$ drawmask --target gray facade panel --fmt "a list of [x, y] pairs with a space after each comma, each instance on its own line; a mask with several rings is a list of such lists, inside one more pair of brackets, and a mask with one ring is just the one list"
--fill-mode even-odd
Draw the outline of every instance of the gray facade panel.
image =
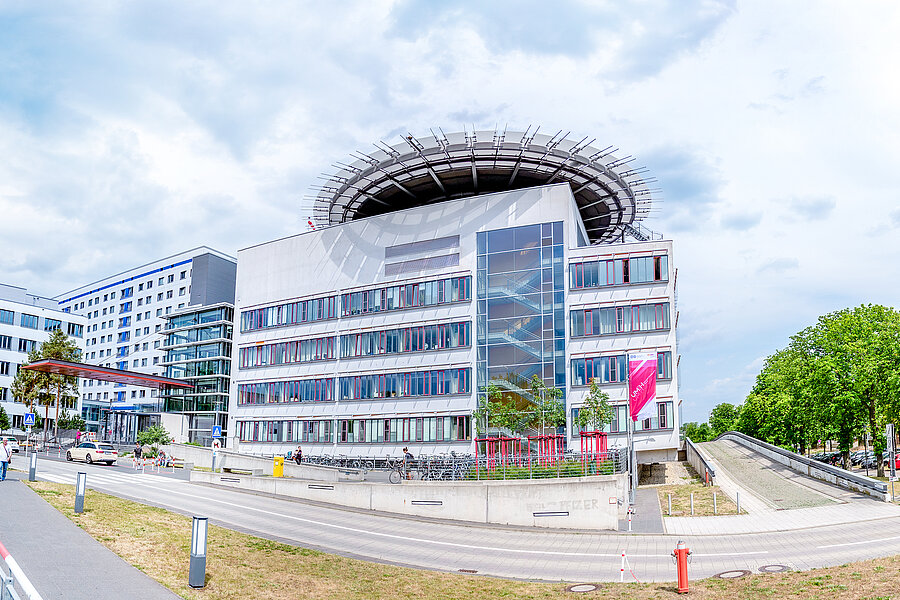
[[209, 305], [224, 302], [233, 304], [235, 299], [236, 263], [224, 259], [215, 255], [208, 253], [193, 257], [190, 305]]

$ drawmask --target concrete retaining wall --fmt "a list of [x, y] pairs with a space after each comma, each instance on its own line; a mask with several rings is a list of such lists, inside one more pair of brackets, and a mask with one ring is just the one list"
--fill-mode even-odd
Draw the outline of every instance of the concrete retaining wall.
[[739, 432], [732, 431], [721, 434], [718, 439], [727, 439], [745, 446], [757, 452], [802, 474], [834, 484], [840, 487], [872, 496], [885, 501], [891, 501], [887, 483], [847, 471], [838, 467], [819, 462], [756, 439]]
[[263, 493], [324, 502], [356, 508], [417, 516], [509, 525], [581, 529], [614, 530], [618, 529], [619, 503], [625, 501], [626, 479], [625, 474], [546, 480], [452, 482], [403, 482], [396, 484], [357, 482], [325, 482], [283, 478], [261, 477], [192, 471], [190, 481], [214, 484]]
[[[288, 477], [294, 477], [320, 481], [364, 481], [364, 474], [357, 469], [317, 466], [305, 464], [297, 466], [294, 462], [285, 461], [284, 468], [284, 475]], [[219, 449], [216, 454], [216, 468], [220, 469], [261, 470], [264, 475], [273, 475], [274, 459], [238, 453], [229, 450]], [[212, 468], [212, 450], [208, 448], [184, 444], [171, 444], [162, 447], [169, 455], [192, 463], [197, 467]]]
[[707, 463], [705, 458], [699, 451], [695, 445], [689, 439], [685, 437], [685, 450], [687, 460], [695, 470], [701, 478], [705, 481], [708, 473], [708, 479], [710, 484], [714, 484], [715, 476], [715, 472], [711, 465]]

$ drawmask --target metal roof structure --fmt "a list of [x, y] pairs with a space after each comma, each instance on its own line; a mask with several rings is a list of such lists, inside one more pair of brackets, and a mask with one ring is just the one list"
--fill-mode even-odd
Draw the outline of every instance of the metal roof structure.
[[165, 386], [171, 386], [187, 388], [194, 388], [193, 384], [187, 381], [116, 369], [81, 363], [52, 359], [43, 359], [21, 367], [25, 369], [95, 380], [101, 380], [115, 383], [126, 384], [159, 389]]
[[638, 222], [649, 214], [652, 202], [650, 186], [655, 180], [646, 176], [646, 169], [629, 166], [635, 159], [629, 155], [617, 159], [612, 146], [597, 150], [586, 137], [576, 141], [561, 133], [546, 135], [530, 128], [521, 133], [503, 130], [445, 133], [440, 129], [429, 137], [419, 138], [409, 135], [393, 147], [380, 141], [373, 152], [353, 154], [351, 163], [337, 163], [333, 174], [323, 176], [324, 183], [314, 189], [313, 208], [316, 225], [326, 226], [453, 199], [564, 182], [570, 185], [592, 244], [617, 240], [626, 234], [641, 238]]

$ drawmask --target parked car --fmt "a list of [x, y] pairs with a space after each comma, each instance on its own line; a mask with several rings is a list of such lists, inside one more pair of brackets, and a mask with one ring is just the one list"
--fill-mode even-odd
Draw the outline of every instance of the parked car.
[[89, 464], [96, 462], [104, 462], [108, 465], [114, 464], [118, 457], [117, 450], [111, 444], [103, 442], [91, 442], [84, 442], [71, 449], [66, 452], [66, 458], [68, 461], [81, 460]]
[[2, 443], [2, 440], [7, 440], [8, 446], [12, 452], [17, 453], [20, 451], [20, 448], [16, 438], [7, 436], [0, 438], [0, 443]]

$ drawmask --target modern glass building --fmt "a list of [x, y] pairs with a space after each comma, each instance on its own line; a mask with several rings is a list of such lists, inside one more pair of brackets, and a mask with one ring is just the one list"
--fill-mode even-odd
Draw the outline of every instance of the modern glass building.
[[165, 377], [187, 380], [194, 385], [192, 389], [164, 386], [160, 393], [162, 423], [176, 438], [208, 446], [212, 444], [212, 430], [217, 424], [227, 436], [227, 415], [229, 398], [232, 348], [233, 306], [227, 302], [210, 306], [188, 307], [175, 312], [166, 319], [165, 334], [161, 347], [165, 354], [162, 363]]
[[657, 401], [653, 417], [637, 423], [636, 448], [639, 462], [675, 460], [678, 443], [678, 415], [675, 283], [671, 243], [642, 229], [638, 223], [648, 212], [651, 198], [640, 171], [606, 151], [556, 136], [503, 132], [475, 132], [406, 140], [355, 161], [331, 177], [315, 197], [317, 229], [239, 251], [236, 296], [235, 374], [232, 389], [229, 431], [234, 445], [249, 453], [273, 453], [303, 445], [306, 452], [373, 456], [398, 455], [404, 445], [417, 454], [473, 451], [479, 395], [490, 383], [510, 392], [521, 392], [533, 376], [563, 391], [568, 421], [564, 429], [568, 444], [577, 448], [580, 433], [574, 422], [593, 377], [616, 405], [609, 430], [612, 445], [625, 445], [628, 353], [655, 351], [659, 358]]
[[[165, 374], [163, 342], [167, 317], [187, 307], [233, 301], [236, 259], [206, 247], [198, 247], [102, 279], [57, 296], [58, 308], [66, 313], [86, 319], [83, 362], [111, 368], [161, 375]], [[155, 389], [97, 380], [83, 380], [80, 385], [81, 411], [88, 430], [99, 433], [102, 438], [121, 443], [133, 443], [137, 432], [160, 421], [162, 403]]]

